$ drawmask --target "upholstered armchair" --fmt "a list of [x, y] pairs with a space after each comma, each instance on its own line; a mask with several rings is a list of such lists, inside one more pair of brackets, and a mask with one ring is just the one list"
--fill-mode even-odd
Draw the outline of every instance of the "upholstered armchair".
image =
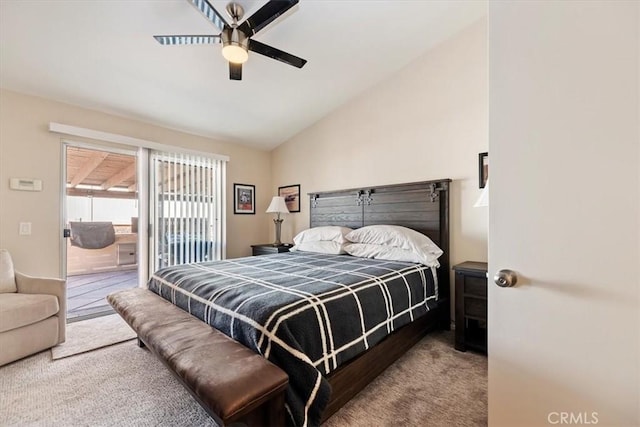
[[49, 348], [65, 341], [66, 325], [66, 281], [60, 279], [31, 277], [14, 271], [12, 260], [8, 251], [0, 249], [0, 366]]

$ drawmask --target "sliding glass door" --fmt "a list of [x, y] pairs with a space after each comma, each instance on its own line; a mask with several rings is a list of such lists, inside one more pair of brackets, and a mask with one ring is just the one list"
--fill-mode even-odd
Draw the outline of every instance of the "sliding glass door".
[[164, 267], [181, 264], [223, 259], [225, 255], [226, 244], [225, 239], [225, 161], [196, 155], [152, 151], [150, 171], [150, 200], [151, 264], [150, 268], [152, 272]]
[[105, 298], [109, 294], [119, 290], [138, 287], [140, 279], [139, 271], [140, 255], [137, 227], [140, 209], [139, 183], [137, 172], [140, 161], [134, 148], [113, 146], [70, 141], [64, 141], [62, 145], [63, 153], [62, 196], [63, 229], [62, 238], [63, 269], [67, 283], [67, 318], [70, 322], [113, 313]]

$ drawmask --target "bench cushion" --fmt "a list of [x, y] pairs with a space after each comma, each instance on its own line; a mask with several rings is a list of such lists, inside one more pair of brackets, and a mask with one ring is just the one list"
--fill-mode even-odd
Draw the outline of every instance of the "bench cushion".
[[59, 310], [58, 300], [55, 295], [35, 294], [7, 293], [0, 293], [0, 332], [4, 332], [10, 330], [35, 323], [57, 314]]
[[276, 396], [283, 395], [288, 385], [288, 377], [283, 371], [262, 357], [186, 312], [146, 289], [137, 288], [117, 292], [108, 296], [108, 301], [137, 333], [139, 337], [177, 376], [207, 410], [211, 414], [217, 415], [224, 424], [235, 421]]

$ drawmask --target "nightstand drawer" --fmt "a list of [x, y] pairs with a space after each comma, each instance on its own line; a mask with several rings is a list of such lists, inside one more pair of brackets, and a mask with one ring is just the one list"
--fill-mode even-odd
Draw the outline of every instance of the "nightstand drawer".
[[464, 287], [464, 291], [466, 295], [471, 295], [486, 298], [487, 294], [487, 279], [479, 277], [467, 276], [465, 279]]
[[278, 253], [281, 252], [276, 249], [278, 248], [254, 248], [253, 251], [253, 255], [256, 256], [261, 255], [265, 255]]
[[289, 249], [294, 245], [290, 244], [283, 244], [276, 246], [272, 244], [261, 244], [259, 245], [252, 245], [252, 255], [254, 256], [274, 254], [278, 253], [289, 252]]
[[467, 297], [464, 300], [464, 315], [480, 319], [486, 319], [487, 313], [486, 300], [477, 298]]
[[481, 262], [467, 261], [454, 266], [455, 276], [455, 348], [461, 351], [471, 348], [486, 353], [487, 345], [487, 271], [487, 263]]

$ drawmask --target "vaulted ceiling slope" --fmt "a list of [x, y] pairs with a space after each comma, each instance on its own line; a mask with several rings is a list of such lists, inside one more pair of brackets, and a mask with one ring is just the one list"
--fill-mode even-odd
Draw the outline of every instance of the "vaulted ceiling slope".
[[[228, 65], [221, 54], [219, 45], [189, 46], [162, 46], [151, 36], [165, 34], [219, 34], [218, 30], [187, 0], [142, 1], [78, 0], [35, 1], [1, 0], [0, 5], [0, 87], [148, 122], [208, 137], [270, 149], [291, 137], [366, 89], [390, 76], [426, 51], [485, 15], [486, 3], [482, 1], [360, 0], [303, 0], [255, 36], [257, 40], [309, 60], [303, 69], [298, 69], [254, 53], [244, 65], [242, 82], [228, 80]], [[267, 1], [240, 0], [249, 17]], [[210, 0], [214, 7], [223, 14], [227, 1]]]

